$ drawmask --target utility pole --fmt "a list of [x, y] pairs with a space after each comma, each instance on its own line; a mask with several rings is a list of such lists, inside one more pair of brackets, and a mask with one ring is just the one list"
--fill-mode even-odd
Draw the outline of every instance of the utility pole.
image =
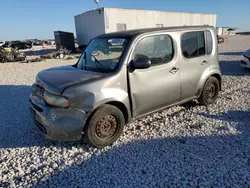
[[96, 4], [99, 10], [100, 7], [99, 6], [99, 0], [94, 0], [94, 1]]

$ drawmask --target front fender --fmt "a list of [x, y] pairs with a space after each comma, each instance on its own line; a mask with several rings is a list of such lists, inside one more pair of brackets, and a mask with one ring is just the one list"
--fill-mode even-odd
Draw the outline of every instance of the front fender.
[[129, 113], [130, 108], [129, 97], [127, 92], [121, 89], [117, 88], [104, 88], [94, 92], [86, 91], [79, 89], [72, 89], [65, 91], [64, 96], [68, 98], [72, 101], [70, 105], [75, 107], [88, 113], [92, 112], [96, 109], [104, 104], [112, 102], [117, 102], [122, 103], [127, 109]]
[[100, 93], [95, 96], [96, 100], [94, 105], [94, 109], [95, 109], [104, 104], [111, 102], [119, 102], [125, 105], [128, 110], [129, 108], [129, 97], [127, 92], [120, 89], [114, 88], [103, 88]]

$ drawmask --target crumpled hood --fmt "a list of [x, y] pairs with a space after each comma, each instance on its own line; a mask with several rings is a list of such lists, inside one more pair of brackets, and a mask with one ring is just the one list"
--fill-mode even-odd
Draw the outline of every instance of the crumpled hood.
[[103, 77], [103, 73], [91, 72], [86, 71], [75, 68], [71, 66], [60, 66], [62, 67], [57, 67], [44, 70], [38, 73], [36, 79], [37, 84], [38, 84], [44, 88], [51, 93], [60, 94], [64, 91], [64, 89], [72, 85], [82, 82], [93, 80], [97, 78]]

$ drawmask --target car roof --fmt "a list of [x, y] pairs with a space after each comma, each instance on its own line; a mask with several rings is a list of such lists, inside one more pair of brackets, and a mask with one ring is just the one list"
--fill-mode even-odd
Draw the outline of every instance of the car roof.
[[138, 29], [130, 30], [115, 32], [104, 34], [102, 34], [94, 38], [96, 38], [130, 38], [135, 37], [142, 34], [146, 33], [159, 32], [165, 31], [180, 30], [185, 30], [198, 29], [215, 28], [212, 26], [206, 26], [202, 25], [204, 26], [186, 26], [168, 27], [154, 28], [150, 28]]

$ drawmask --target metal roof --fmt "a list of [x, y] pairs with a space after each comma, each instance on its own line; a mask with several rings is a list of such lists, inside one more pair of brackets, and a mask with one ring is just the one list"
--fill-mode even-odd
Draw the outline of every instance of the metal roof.
[[197, 12], [181, 11], [176, 11], [162, 10], [148, 9], [144, 9], [128, 8], [123, 8], [107, 7], [100, 7], [103, 9], [113, 9], [126, 10], [141, 11], [149, 11], [160, 12], [175, 13], [186, 13], [195, 14], [210, 15], [216, 15], [216, 13], [205, 13]]
[[159, 32], [165, 31], [180, 30], [200, 29], [209, 28], [215, 28], [212, 26], [201, 25], [199, 26], [186, 26], [168, 27], [154, 28], [150, 28], [138, 29], [130, 30], [115, 32], [104, 34], [102, 34], [94, 38], [118, 38], [116, 37], [123, 38], [129, 38], [137, 36], [144, 33]]
[[175, 11], [161, 10], [147, 9], [143, 9], [127, 8], [123, 8], [107, 7], [102, 7], [98, 8], [86, 11], [86, 12], [81, 13], [75, 16], [79, 16], [83, 14], [89, 13], [89, 12], [101, 10], [102, 11], [106, 9], [112, 9], [125, 10], [140, 11], [148, 11], [161, 12], [176, 13], [184, 13], [195, 14], [210, 15], [217, 15], [214, 13], [206, 13], [196, 12], [180, 11]]

